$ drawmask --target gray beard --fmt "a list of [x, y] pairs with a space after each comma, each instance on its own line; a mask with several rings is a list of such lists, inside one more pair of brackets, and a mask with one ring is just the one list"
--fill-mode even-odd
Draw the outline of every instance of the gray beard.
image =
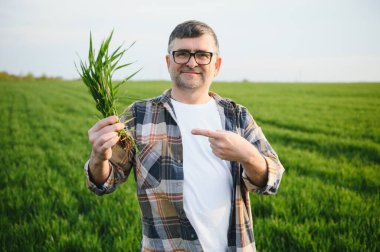
[[[178, 88], [183, 89], [192, 89], [197, 88], [203, 85], [205, 85], [204, 81], [203, 75], [201, 78], [200, 82], [196, 82], [195, 84], [189, 85], [180, 77], [182, 76], [176, 76], [173, 80], [174, 83]], [[202, 82], [204, 83], [204, 84], [199, 83]]]

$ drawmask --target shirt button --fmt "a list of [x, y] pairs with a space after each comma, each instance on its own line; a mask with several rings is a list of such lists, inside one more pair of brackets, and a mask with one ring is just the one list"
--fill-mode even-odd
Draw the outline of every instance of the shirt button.
[[180, 165], [182, 162], [182, 160], [177, 160], [177, 161]]

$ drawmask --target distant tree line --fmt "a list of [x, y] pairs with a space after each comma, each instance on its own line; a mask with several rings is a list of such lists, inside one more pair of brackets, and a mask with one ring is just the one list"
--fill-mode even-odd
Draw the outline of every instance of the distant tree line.
[[62, 80], [62, 77], [53, 77], [43, 74], [40, 76], [35, 76], [31, 73], [29, 73], [25, 75], [17, 75], [11, 74], [5, 71], [0, 71], [0, 80], [25, 80], [29, 81], [52, 80]]

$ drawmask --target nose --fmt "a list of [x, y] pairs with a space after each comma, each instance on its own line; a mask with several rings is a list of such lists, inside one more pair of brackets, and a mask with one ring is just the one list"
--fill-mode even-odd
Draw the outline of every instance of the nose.
[[189, 60], [186, 65], [189, 67], [193, 68], [198, 65], [195, 59], [195, 55], [191, 55]]

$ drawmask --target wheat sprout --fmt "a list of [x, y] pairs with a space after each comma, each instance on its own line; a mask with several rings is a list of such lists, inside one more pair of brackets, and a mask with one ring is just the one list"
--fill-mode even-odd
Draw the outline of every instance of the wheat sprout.
[[[100, 111], [103, 117], [107, 117], [115, 114], [120, 119], [117, 109], [117, 100], [118, 102], [117, 94], [120, 86], [126, 83], [131, 78], [138, 73], [141, 69], [127, 77], [117, 84], [112, 83], [112, 77], [115, 72], [120, 69], [128, 66], [134, 63], [129, 63], [121, 65], [119, 63], [125, 52], [135, 44], [133, 43], [126, 49], [122, 49], [122, 45], [112, 52], [111, 53], [109, 47], [113, 34], [113, 30], [107, 39], [102, 41], [98, 53], [93, 49], [92, 36], [90, 32], [90, 41], [88, 57], [88, 65], [80, 59], [80, 69], [76, 66], [78, 72], [82, 80], [87, 87], [92, 96], [95, 101], [97, 110]], [[132, 151], [135, 146], [135, 141], [128, 129], [125, 128], [118, 132], [121, 146], [129, 153]], [[124, 124], [128, 123], [130, 121], [125, 121]]]

